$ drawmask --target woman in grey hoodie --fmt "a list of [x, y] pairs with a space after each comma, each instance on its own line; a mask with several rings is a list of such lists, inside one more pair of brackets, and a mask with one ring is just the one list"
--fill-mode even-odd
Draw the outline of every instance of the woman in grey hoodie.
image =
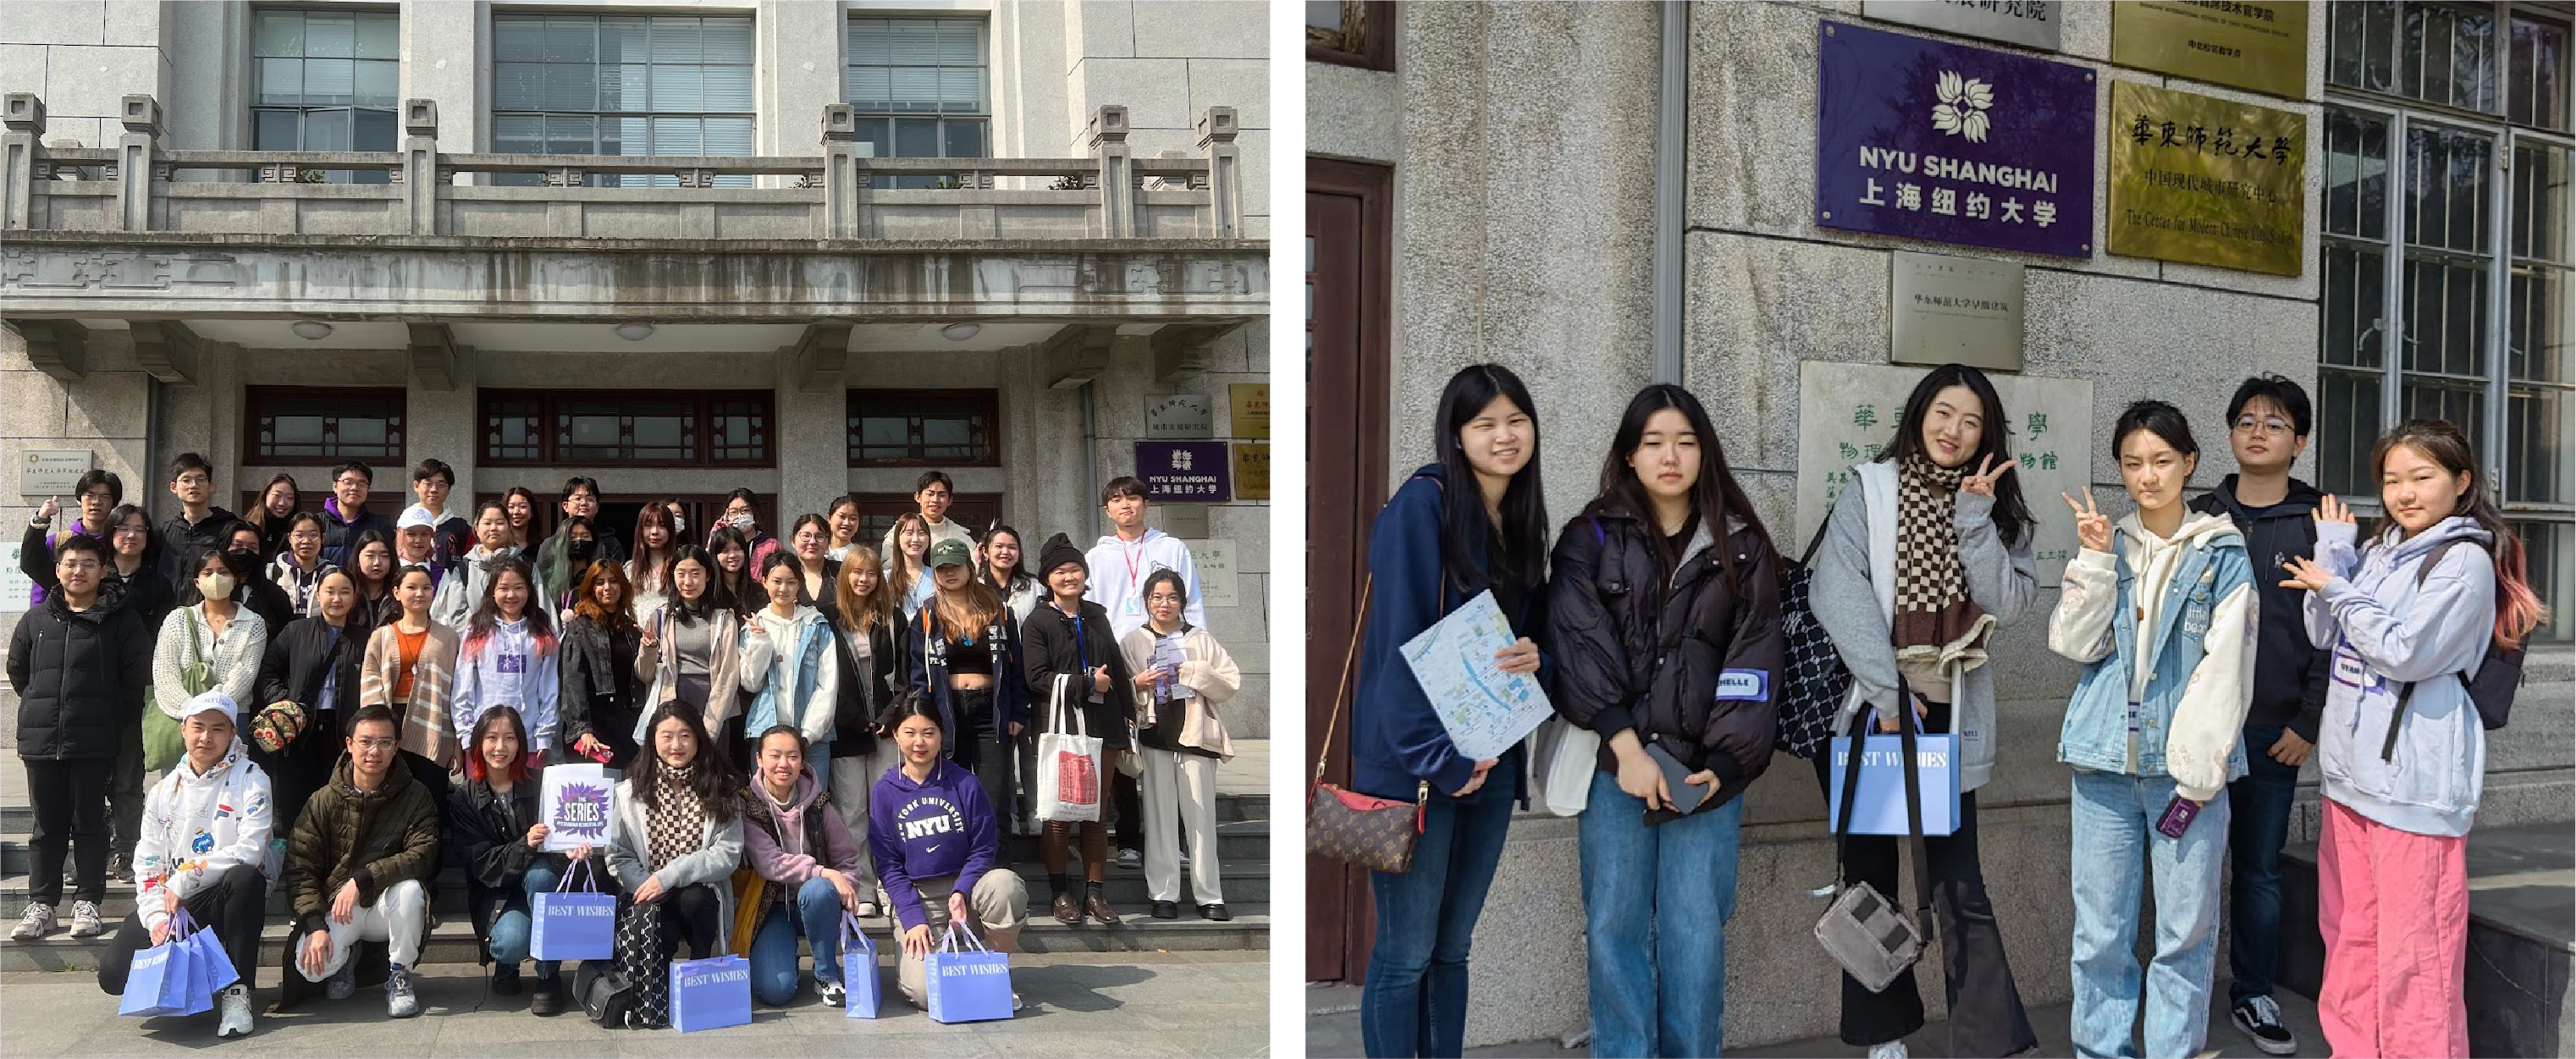
[[[1813, 610], [1852, 674], [1852, 689], [1836, 721], [1836, 732], [1853, 733], [1866, 706], [1881, 732], [1896, 732], [1900, 709], [1911, 709], [1924, 731], [1958, 736], [1961, 799], [1955, 833], [1926, 839], [1950, 1011], [1951, 1056], [2009, 1056], [2037, 1045], [2007, 960], [1977, 853], [1975, 793], [1991, 776], [1995, 744], [1994, 676], [1985, 650], [1993, 628], [2026, 614], [2037, 593], [2033, 521], [2012, 474], [2004, 408], [1990, 381], [1976, 368], [1953, 364], [1928, 372], [1908, 397], [1895, 440], [1878, 460], [1860, 465], [1833, 507], [1814, 558]], [[1924, 1026], [1924, 1006], [1909, 968], [1882, 993], [1844, 975], [1841, 1040], [1870, 1049], [1873, 1058], [1906, 1056], [1904, 1038]], [[1883, 894], [1898, 894], [1898, 839], [1854, 835], [1844, 857], [1844, 883], [1867, 882]], [[1814, 759], [1821, 785], [1829, 772], [1829, 754]]]
[[2330, 684], [2318, 732], [2323, 801], [2319, 859], [2320, 924], [2326, 949], [2318, 1009], [2323, 1032], [2337, 1055], [2465, 1056], [2469, 1054], [2464, 993], [2468, 906], [2465, 840], [2480, 801], [2486, 753], [2483, 725], [2465, 686], [2494, 648], [2518, 649], [2546, 614], [2524, 578], [2522, 543], [2497, 513], [2463, 432], [2448, 422], [2419, 420], [2404, 424], [2377, 444], [2372, 461], [2388, 520], [2364, 552], [2356, 550], [2357, 529], [2351, 511], [2329, 496], [2319, 507], [2317, 559], [2287, 562], [2285, 586], [2306, 590], [2305, 621], [2313, 645], [2332, 650]]

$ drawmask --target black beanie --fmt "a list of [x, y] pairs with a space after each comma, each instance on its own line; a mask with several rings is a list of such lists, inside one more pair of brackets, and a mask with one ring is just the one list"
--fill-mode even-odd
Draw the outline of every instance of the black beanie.
[[1087, 563], [1083, 552], [1076, 548], [1065, 534], [1059, 533], [1048, 538], [1041, 551], [1039, 570], [1042, 577], [1050, 574], [1059, 566], [1069, 562], [1082, 568], [1087, 576], [1088, 572]]

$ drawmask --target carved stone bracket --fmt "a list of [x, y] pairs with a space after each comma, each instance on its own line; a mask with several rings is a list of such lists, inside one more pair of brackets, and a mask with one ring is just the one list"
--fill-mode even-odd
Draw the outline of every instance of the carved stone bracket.
[[853, 327], [845, 323], [817, 323], [807, 326], [789, 355], [790, 376], [802, 392], [827, 393], [843, 389], [848, 357], [848, 343]]
[[130, 332], [139, 364], [147, 373], [164, 382], [179, 384], [193, 383], [198, 379], [203, 347], [203, 341], [183, 324], [174, 320], [136, 320], [131, 323]]
[[36, 369], [56, 379], [73, 381], [85, 378], [86, 370], [88, 329], [74, 320], [43, 320], [0, 321], [0, 325], [17, 332], [23, 337], [29, 360]]
[[455, 344], [450, 327], [444, 324], [412, 323], [407, 325], [409, 357], [415, 384], [425, 389], [441, 391], [452, 391], [463, 374], [465, 353]]

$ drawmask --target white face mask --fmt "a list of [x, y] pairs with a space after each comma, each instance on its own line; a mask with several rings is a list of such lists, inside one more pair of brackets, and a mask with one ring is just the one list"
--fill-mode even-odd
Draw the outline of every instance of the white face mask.
[[672, 532], [675, 537], [686, 530], [686, 524], [684, 519], [677, 515], [672, 515]]
[[731, 515], [727, 520], [728, 524], [738, 529], [748, 529], [753, 523], [753, 517], [747, 513]]
[[229, 598], [236, 586], [235, 580], [229, 573], [210, 573], [201, 575], [197, 580], [197, 584], [203, 596], [208, 599]]

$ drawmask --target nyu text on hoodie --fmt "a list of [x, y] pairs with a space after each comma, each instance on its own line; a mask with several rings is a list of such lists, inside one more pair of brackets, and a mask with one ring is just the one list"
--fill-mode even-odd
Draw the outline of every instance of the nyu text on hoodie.
[[[2227, 784], [2250, 697], [2256, 605], [2251, 576], [2242, 568], [2242, 537], [2227, 516], [2193, 515], [2169, 539], [2149, 532], [2133, 511], [2115, 524], [2120, 556], [2084, 548], [2065, 570], [2061, 597], [2049, 631], [2051, 650], [2089, 667], [2076, 692], [2078, 701], [2116, 691], [2129, 703], [2131, 742], [2136, 743], [2142, 711], [2158, 712], [2157, 703], [2171, 702], [2161, 771], [2173, 779], [2181, 795], [2206, 803]], [[2201, 627], [2197, 613], [2170, 631], [2166, 607], [2191, 586], [2175, 584], [2176, 573], [2188, 563], [2216, 564], [2213, 550], [2236, 551], [2237, 584], [2219, 586]], [[2162, 655], [2183, 637], [2197, 637], [2202, 654], [2179, 690], [2159, 681]], [[2102, 732], [2077, 730], [2078, 704], [2071, 703], [2060, 757], [2077, 740], [2097, 742]], [[2095, 668], [2115, 659], [2126, 662], [2120, 688], [2095, 679]], [[2131, 632], [2140, 642], [2118, 644], [2121, 606], [2133, 608]], [[2132, 575], [2124, 595], [2118, 577], [2123, 561]], [[2154, 773], [2141, 753], [2134, 767]]]
[[1127, 633], [1146, 624], [1149, 618], [1142, 597], [1147, 579], [1156, 571], [1170, 569], [1179, 572], [1187, 594], [1183, 621], [1192, 626], [1206, 625], [1202, 588], [1188, 544], [1159, 530], [1148, 527], [1140, 539], [1127, 542], [1114, 534], [1101, 536], [1085, 557], [1089, 572], [1086, 598], [1099, 604], [1111, 615], [1114, 639], [1123, 639]]
[[468, 741], [483, 711], [500, 705], [519, 708], [532, 753], [553, 747], [559, 727], [559, 642], [554, 636], [536, 637], [524, 615], [519, 621], [496, 621], [491, 635], [476, 640], [469, 634], [462, 647], [450, 701], [454, 727], [460, 741]]
[[[2405, 540], [2392, 529], [2363, 553], [2355, 552], [2356, 527], [2348, 523], [2319, 523], [2318, 560], [2335, 578], [2304, 603], [2306, 628], [2314, 645], [2331, 650], [2331, 681], [2322, 716], [2318, 752], [2324, 795], [2385, 826], [2417, 834], [2448, 837], [2467, 834], [2481, 799], [2485, 758], [2484, 728], [2461, 680], [2481, 663], [2495, 623], [2496, 599], [2490, 534], [2470, 519], [2454, 515]], [[2410, 683], [2397, 744], [2387, 758], [2381, 757], [2390, 723]], [[2457, 541], [2419, 584], [2422, 563], [2445, 541]]]
[[235, 738], [222, 758], [201, 774], [185, 757], [149, 789], [135, 852], [136, 904], [147, 928], [157, 926], [169, 915], [162, 910], [165, 889], [186, 897], [218, 880], [235, 865], [248, 864], [266, 870], [272, 829], [271, 784], [265, 773], [245, 756], [245, 739]]
[[955, 874], [957, 893], [971, 893], [976, 882], [998, 862], [999, 841], [993, 812], [973, 774], [944, 758], [936, 759], [929, 779], [917, 783], [901, 766], [889, 769], [870, 793], [868, 841], [882, 883], [905, 930], [930, 922], [914, 880]]

